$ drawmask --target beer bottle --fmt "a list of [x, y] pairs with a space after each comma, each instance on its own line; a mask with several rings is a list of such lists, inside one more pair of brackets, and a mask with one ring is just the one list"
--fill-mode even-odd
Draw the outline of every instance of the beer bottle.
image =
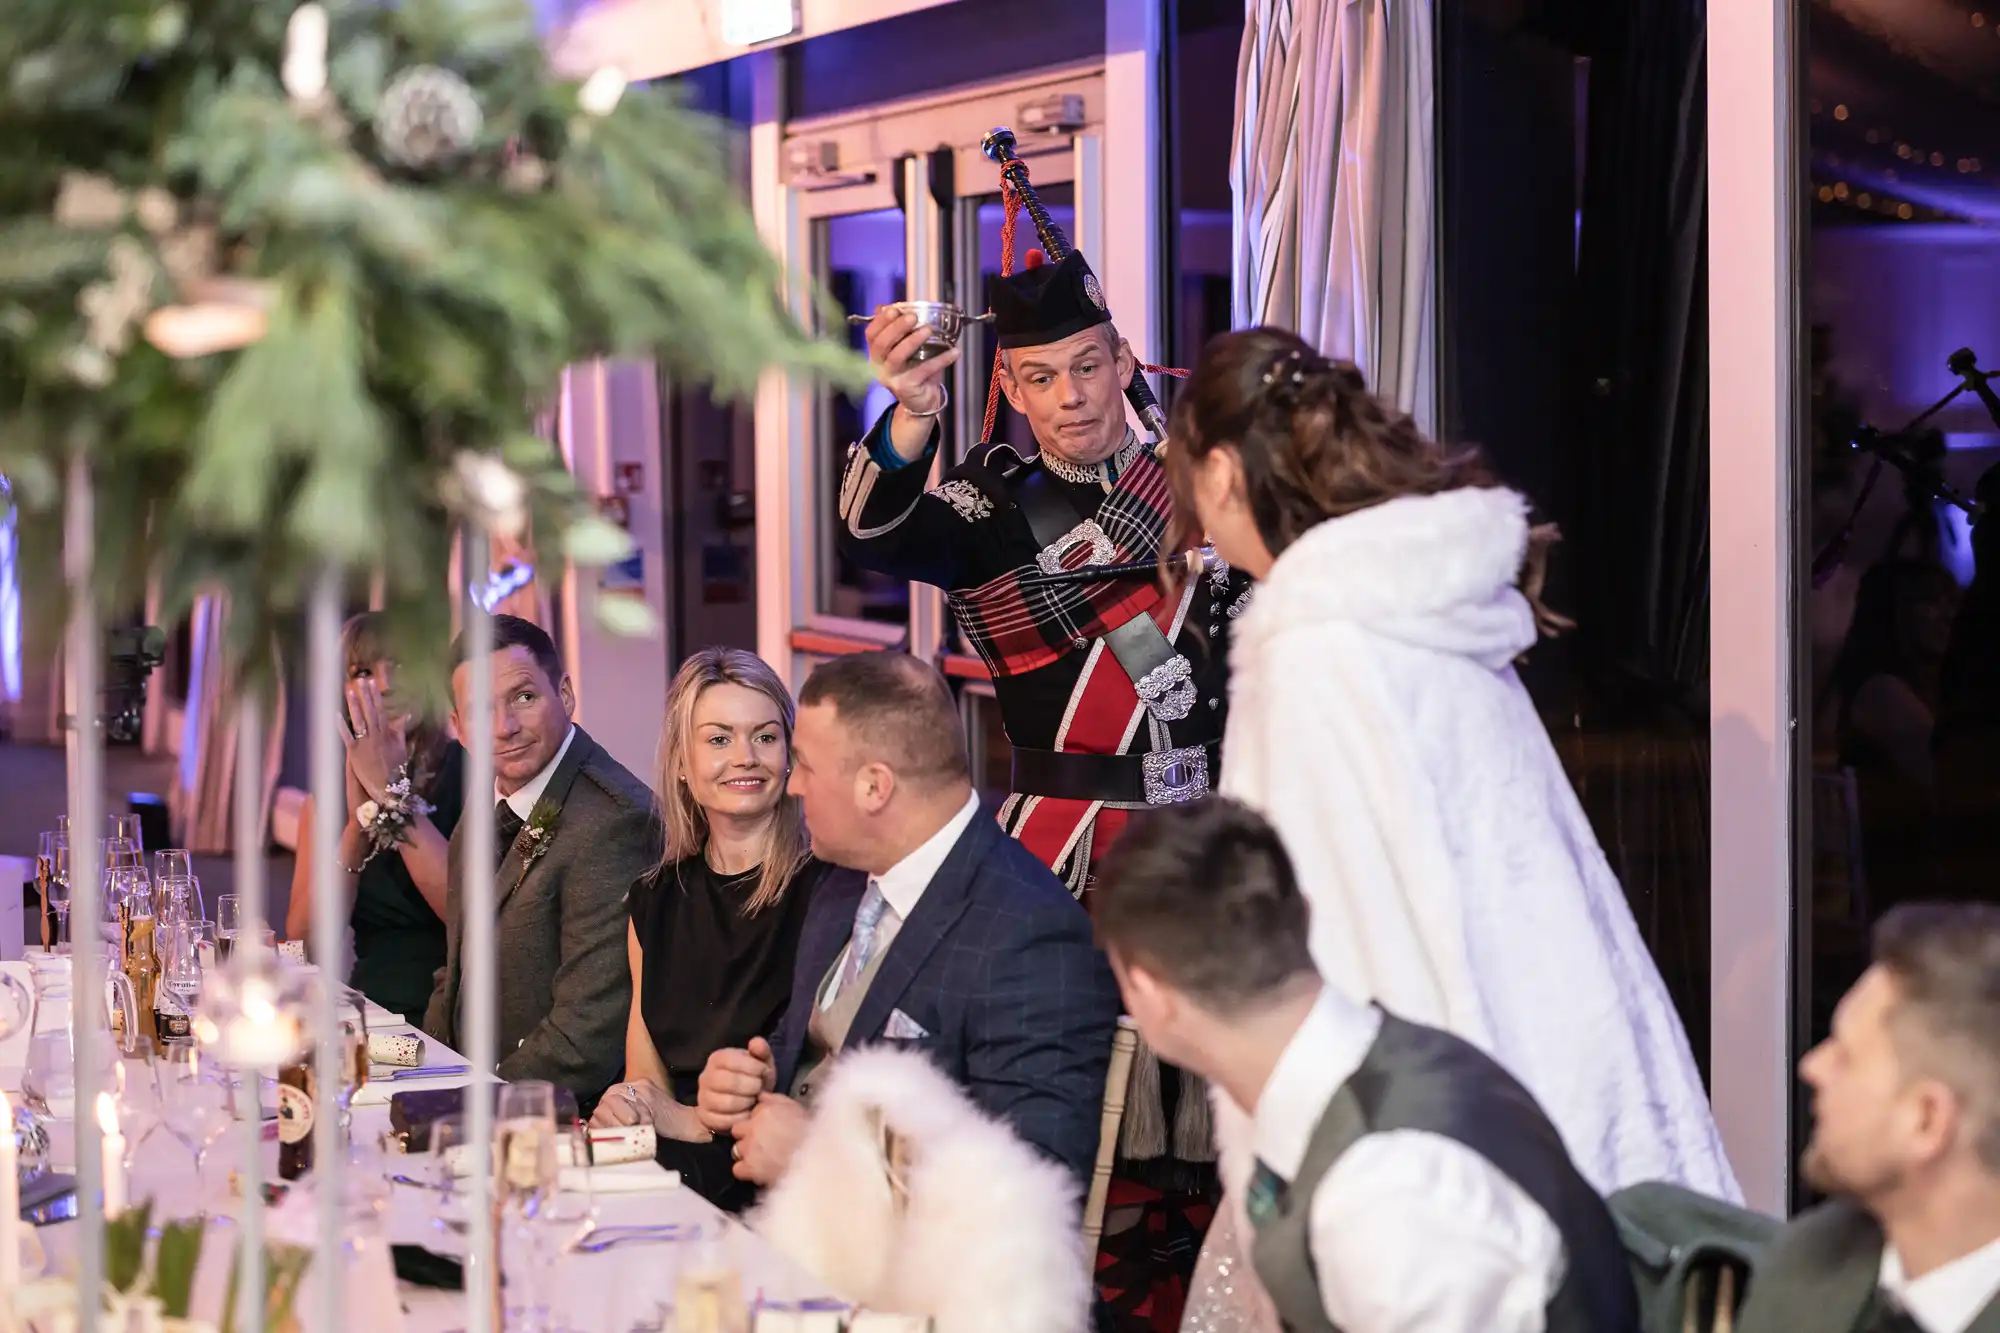
[[151, 915], [128, 914], [126, 920], [124, 970], [132, 988], [139, 1030], [133, 1037], [148, 1044], [139, 1049], [157, 1049], [156, 990], [158, 977], [154, 945], [155, 920]]
[[313, 1167], [314, 1127], [316, 1116], [317, 1087], [311, 1050], [306, 1050], [293, 1063], [280, 1069], [277, 1082], [279, 1147], [279, 1174], [283, 1180], [296, 1180], [309, 1173]]

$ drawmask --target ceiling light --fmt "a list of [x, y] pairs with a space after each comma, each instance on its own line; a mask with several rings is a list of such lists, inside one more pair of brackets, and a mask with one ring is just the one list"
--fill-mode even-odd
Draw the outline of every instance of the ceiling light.
[[1845, 121], [1849, 118], [1849, 112], [1848, 107], [1844, 104], [1837, 104], [1834, 109], [1834, 116], [1836, 120]]

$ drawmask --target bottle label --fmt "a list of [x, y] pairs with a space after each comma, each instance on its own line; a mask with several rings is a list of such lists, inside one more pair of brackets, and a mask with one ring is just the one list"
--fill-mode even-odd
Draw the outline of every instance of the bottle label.
[[164, 1040], [186, 1040], [191, 1038], [191, 1021], [189, 1015], [182, 1013], [174, 1013], [155, 1009], [154, 1014], [157, 1035]]
[[277, 1087], [277, 1108], [279, 1137], [281, 1144], [289, 1145], [301, 1143], [310, 1135], [314, 1121], [314, 1105], [312, 1099], [300, 1088], [280, 1083]]

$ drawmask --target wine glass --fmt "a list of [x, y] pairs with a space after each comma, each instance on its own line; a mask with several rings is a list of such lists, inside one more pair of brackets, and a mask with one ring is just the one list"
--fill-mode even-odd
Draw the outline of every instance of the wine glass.
[[467, 1159], [469, 1155], [465, 1118], [458, 1113], [439, 1117], [431, 1123], [426, 1168], [414, 1178], [425, 1181], [437, 1194], [433, 1223], [440, 1230], [462, 1234], [468, 1229], [469, 1221], [465, 1185], [469, 1170]]
[[[32, 989], [11, 973], [0, 973], [0, 1043], [30, 1028], [37, 1011], [36, 997]], [[0, 1132], [11, 1132], [11, 1125], [0, 1125]]]
[[199, 880], [191, 875], [156, 880], [156, 896], [161, 919], [165, 921], [205, 922], [205, 908], [201, 894]]
[[126, 1143], [124, 1164], [129, 1172], [138, 1165], [138, 1149], [145, 1138], [163, 1123], [163, 1104], [155, 1065], [149, 1061], [122, 1060], [117, 1063], [113, 1083], [119, 1131]]
[[233, 1123], [232, 1092], [226, 1073], [220, 1065], [190, 1045], [169, 1045], [157, 1068], [163, 1111], [162, 1124], [191, 1153], [197, 1181], [198, 1200], [207, 1199], [205, 1167], [210, 1150], [227, 1134]]
[[75, 1065], [68, 1031], [58, 1031], [31, 1036], [28, 1060], [22, 1077], [22, 1092], [29, 1107], [54, 1119], [73, 1119], [75, 1114]]
[[155, 852], [153, 857], [154, 877], [157, 881], [180, 881], [192, 878], [190, 852], [179, 849], [163, 849]]
[[72, 866], [70, 847], [67, 839], [59, 836], [54, 845], [52, 870], [49, 886], [50, 905], [58, 916], [58, 940], [54, 950], [60, 955], [67, 955], [70, 951], [69, 915], [71, 904], [71, 888]]
[[114, 836], [99, 840], [102, 864], [104, 870], [118, 869], [125, 870], [144, 869], [143, 855], [131, 839]]
[[132, 813], [112, 813], [108, 818], [112, 838], [128, 842], [135, 851], [143, 852], [143, 843], [141, 819], [139, 815]]

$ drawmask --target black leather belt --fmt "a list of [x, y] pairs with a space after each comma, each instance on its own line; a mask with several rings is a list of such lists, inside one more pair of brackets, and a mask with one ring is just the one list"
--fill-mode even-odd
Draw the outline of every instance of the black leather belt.
[[1174, 804], [1207, 796], [1219, 765], [1219, 740], [1200, 745], [1146, 753], [1112, 756], [1019, 749], [1013, 751], [1012, 790], [1026, 795], [1137, 806]]

